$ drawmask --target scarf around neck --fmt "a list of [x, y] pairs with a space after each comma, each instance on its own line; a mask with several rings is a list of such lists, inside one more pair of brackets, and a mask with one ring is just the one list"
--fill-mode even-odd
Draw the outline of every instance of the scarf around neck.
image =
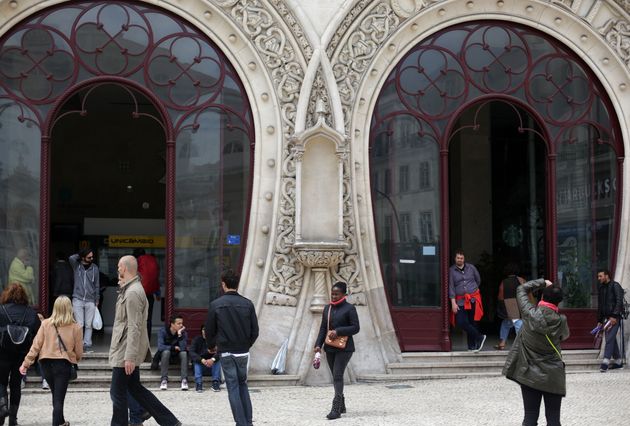
[[342, 298], [335, 302], [331, 301], [330, 300], [330, 305], [331, 305], [335, 306], [340, 304], [346, 300], [347, 296], [343, 296]]

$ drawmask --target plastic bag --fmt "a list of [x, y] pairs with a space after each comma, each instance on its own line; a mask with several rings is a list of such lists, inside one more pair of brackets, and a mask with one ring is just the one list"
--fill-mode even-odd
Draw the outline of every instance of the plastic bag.
[[95, 311], [94, 317], [92, 323], [92, 328], [97, 330], [101, 330], [103, 327], [103, 323], [102, 318], [100, 312], [98, 308], [96, 308]]
[[273, 375], [284, 374], [286, 370], [286, 361], [288, 349], [288, 339], [286, 339], [281, 346], [274, 359], [271, 366], [271, 371]]

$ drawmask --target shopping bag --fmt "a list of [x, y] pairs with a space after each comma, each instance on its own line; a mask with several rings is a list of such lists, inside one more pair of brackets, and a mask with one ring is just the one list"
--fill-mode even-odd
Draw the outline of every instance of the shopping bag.
[[103, 327], [103, 323], [102, 318], [100, 312], [98, 308], [96, 308], [95, 311], [94, 317], [92, 323], [92, 328], [97, 330], [101, 330]]
[[284, 374], [286, 370], [286, 361], [288, 349], [288, 339], [286, 339], [281, 346], [274, 359], [271, 366], [271, 371], [273, 375]]

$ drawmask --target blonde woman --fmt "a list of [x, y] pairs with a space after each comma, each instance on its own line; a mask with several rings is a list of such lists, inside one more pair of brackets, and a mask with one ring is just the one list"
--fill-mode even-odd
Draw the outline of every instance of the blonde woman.
[[53, 426], [69, 426], [69, 422], [65, 421], [63, 413], [64, 400], [70, 378], [72, 365], [79, 362], [83, 354], [83, 342], [82, 329], [74, 320], [72, 304], [69, 298], [65, 296], [60, 296], [55, 301], [51, 317], [43, 321], [30, 349], [20, 368], [20, 373], [25, 375], [28, 369], [35, 361], [38, 356], [44, 377], [49, 384], [53, 399]]

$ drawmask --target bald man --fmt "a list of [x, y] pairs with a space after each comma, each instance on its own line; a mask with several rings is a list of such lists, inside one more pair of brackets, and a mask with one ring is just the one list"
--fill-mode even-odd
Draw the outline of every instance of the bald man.
[[170, 426], [182, 425], [177, 418], [147, 389], [140, 383], [139, 366], [142, 362], [151, 360], [148, 335], [146, 325], [148, 310], [148, 303], [138, 273], [138, 267], [136, 259], [132, 256], [124, 256], [118, 261], [119, 293], [117, 299], [109, 358], [112, 374], [110, 393], [113, 405], [112, 426], [128, 426], [128, 406], [127, 397], [128, 393], [153, 417], [159, 425]]

